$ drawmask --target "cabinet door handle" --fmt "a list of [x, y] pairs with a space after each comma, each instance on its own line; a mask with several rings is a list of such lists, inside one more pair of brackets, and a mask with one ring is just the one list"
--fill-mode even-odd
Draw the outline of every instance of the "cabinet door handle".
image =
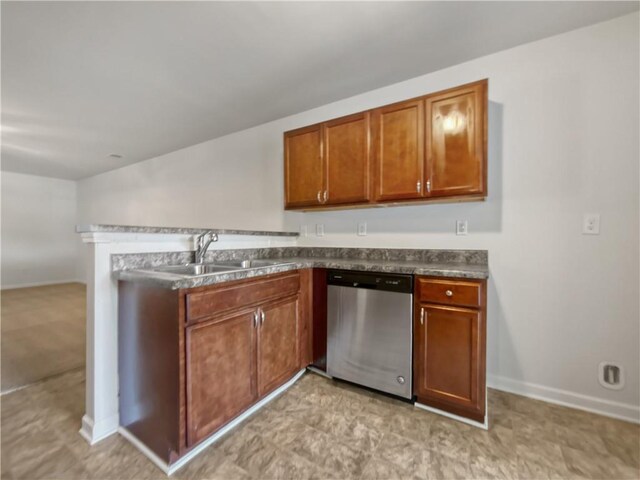
[[265, 312], [261, 309], [260, 308], [261, 325], [263, 325], [265, 321], [266, 317], [266, 316]]
[[323, 194], [323, 203], [326, 203], [328, 198], [328, 193], [326, 189]]
[[426, 185], [426, 189], [429, 194], [431, 191], [431, 181], [429, 180], [427, 180]]
[[253, 318], [254, 328], [257, 328], [258, 324], [258, 311], [255, 311], [253, 314]]
[[417, 181], [416, 187], [417, 193], [421, 193], [421, 181]]
[[425, 315], [425, 309], [423, 308], [421, 308], [420, 321], [421, 325], [424, 325]]
[[322, 193], [321, 191], [318, 191], [317, 195], [317, 199], [318, 203], [322, 203], [321, 197]]

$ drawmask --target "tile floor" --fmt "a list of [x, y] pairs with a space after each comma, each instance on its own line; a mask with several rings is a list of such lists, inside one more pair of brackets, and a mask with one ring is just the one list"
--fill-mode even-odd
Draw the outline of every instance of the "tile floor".
[[[201, 479], [355, 479], [518, 478], [522, 479], [571, 478], [615, 479], [640, 477], [640, 426], [495, 391], [489, 391], [492, 428], [487, 432], [416, 409], [407, 404], [308, 373], [286, 392], [172, 476], [178, 480]], [[1, 397], [1, 478], [6, 479], [163, 479], [164, 475], [123, 438], [115, 435], [90, 448], [77, 432], [83, 412], [84, 382], [83, 370], [77, 370]]]
[[5, 392], [43, 379], [64, 372], [81, 367], [85, 364], [85, 319], [86, 315], [85, 286], [79, 282], [46, 286], [5, 290], [0, 291], [1, 305], [1, 391]]

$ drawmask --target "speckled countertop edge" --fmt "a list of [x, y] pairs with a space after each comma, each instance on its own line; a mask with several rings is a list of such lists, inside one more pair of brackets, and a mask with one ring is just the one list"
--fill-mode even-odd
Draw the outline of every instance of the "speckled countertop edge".
[[293, 232], [249, 230], [227, 229], [205, 228], [162, 227], [152, 226], [108, 225], [110, 224], [93, 224], [89, 225], [76, 225], [76, 233], [135, 233], [158, 234], [178, 234], [195, 235], [210, 231], [217, 234], [240, 235], [267, 236], [286, 236], [295, 237], [299, 235], [297, 232]]
[[451, 264], [414, 262], [394, 262], [370, 260], [325, 258], [283, 258], [281, 264], [265, 267], [239, 270], [193, 277], [189, 277], [148, 270], [124, 270], [113, 273], [120, 280], [133, 281], [170, 289], [181, 289], [201, 287], [230, 281], [267, 275], [306, 268], [325, 268], [349, 270], [422, 275], [477, 279], [485, 279], [489, 277], [488, 265]]

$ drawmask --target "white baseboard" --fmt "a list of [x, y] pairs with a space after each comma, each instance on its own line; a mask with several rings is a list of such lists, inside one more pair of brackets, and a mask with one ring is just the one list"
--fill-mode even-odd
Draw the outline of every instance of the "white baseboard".
[[457, 415], [448, 412], [432, 407], [422, 404], [416, 401], [414, 404], [415, 407], [424, 410], [441, 415], [448, 418], [470, 425], [481, 429], [488, 430], [488, 416], [489, 415], [485, 414], [483, 423], [476, 421]]
[[91, 446], [117, 432], [119, 424], [119, 416], [115, 415], [105, 420], [100, 421], [96, 424], [93, 419], [89, 417], [85, 414], [82, 418], [82, 423], [81, 428], [79, 431], [80, 434]]
[[171, 475], [181, 468], [205, 449], [214, 443], [249, 417], [281, 394], [293, 385], [306, 371], [301, 369], [297, 374], [286, 383], [265, 397], [219, 430], [214, 434], [198, 445], [174, 463], [169, 465], [159, 457], [142, 442], [124, 427], [119, 427], [118, 432], [129, 441], [167, 475]]
[[487, 381], [488, 387], [559, 405], [577, 409], [635, 423], [640, 423], [640, 406], [612, 401], [568, 391], [527, 382], [523, 382], [496, 375], [487, 375]]
[[19, 284], [1, 285], [0, 288], [2, 290], [9, 290], [23, 288], [29, 288], [34, 287], [54, 285], [72, 283], [79, 283], [86, 284], [86, 280], [72, 279], [68, 279], [64, 280], [60, 280], [44, 282], [25, 283]]

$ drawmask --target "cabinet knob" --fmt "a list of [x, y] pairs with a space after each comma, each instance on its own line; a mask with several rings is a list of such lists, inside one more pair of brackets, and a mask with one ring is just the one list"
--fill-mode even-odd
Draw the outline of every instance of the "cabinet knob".
[[448, 297], [452, 297], [453, 293], [451, 290], [446, 290], [445, 295]]

